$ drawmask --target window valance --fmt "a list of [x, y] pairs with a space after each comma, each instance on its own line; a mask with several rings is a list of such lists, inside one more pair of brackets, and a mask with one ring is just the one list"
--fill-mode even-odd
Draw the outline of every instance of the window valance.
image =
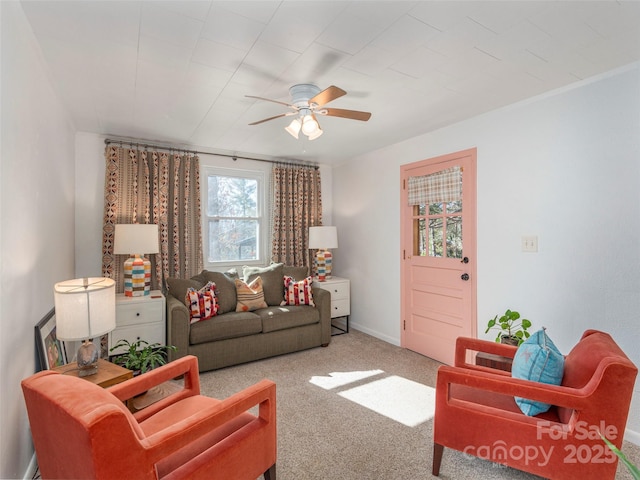
[[440, 203], [458, 201], [462, 199], [462, 170], [460, 166], [455, 166], [448, 169], [442, 170], [430, 175], [409, 177], [408, 182], [408, 201], [409, 205], [427, 205], [433, 203]]

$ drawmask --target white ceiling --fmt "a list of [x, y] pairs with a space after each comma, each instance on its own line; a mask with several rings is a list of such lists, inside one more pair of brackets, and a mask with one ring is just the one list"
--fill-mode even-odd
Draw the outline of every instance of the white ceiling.
[[[640, 1], [301, 1], [21, 1], [38, 41], [53, 81], [78, 130], [190, 146], [196, 149], [337, 163], [366, 152], [601, 73], [640, 60]], [[284, 131], [291, 119], [281, 118], [252, 127], [249, 123], [287, 111], [285, 106], [244, 97], [249, 94], [289, 102], [288, 87], [298, 83], [315, 83], [322, 89], [335, 84], [349, 93], [331, 103], [329, 107], [371, 111], [373, 117], [367, 122], [319, 116], [324, 135], [311, 142], [302, 135], [298, 141]]]

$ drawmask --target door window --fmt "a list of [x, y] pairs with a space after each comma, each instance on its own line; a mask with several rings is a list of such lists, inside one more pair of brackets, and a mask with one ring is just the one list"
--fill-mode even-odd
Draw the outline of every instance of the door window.
[[462, 200], [452, 202], [434, 203], [428, 205], [417, 205], [413, 206], [414, 243], [413, 254], [418, 256], [462, 258]]

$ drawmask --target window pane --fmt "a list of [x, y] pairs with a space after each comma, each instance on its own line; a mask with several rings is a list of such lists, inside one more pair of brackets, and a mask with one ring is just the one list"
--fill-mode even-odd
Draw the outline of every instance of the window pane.
[[257, 260], [259, 254], [257, 246], [258, 230], [258, 220], [213, 220], [209, 222], [209, 241], [208, 262], [250, 260]]
[[426, 205], [423, 204], [418, 206], [418, 212], [417, 214], [422, 216], [426, 215]]
[[208, 198], [207, 213], [209, 216], [230, 217], [257, 217], [257, 194], [258, 190], [257, 186], [258, 182], [254, 179], [210, 175], [208, 178]]
[[457, 213], [462, 211], [462, 202], [460, 199], [459, 201], [449, 202], [446, 205], [447, 214], [448, 213]]
[[429, 248], [428, 252], [429, 256], [436, 257], [443, 257], [443, 222], [442, 218], [429, 219], [428, 242]]
[[414, 247], [413, 255], [418, 256], [427, 256], [426, 235], [426, 219], [415, 219], [414, 222]]
[[447, 217], [447, 257], [454, 258], [462, 258], [462, 216]]
[[442, 214], [443, 210], [443, 204], [441, 203], [434, 203], [429, 205], [429, 214], [432, 215], [437, 215]]

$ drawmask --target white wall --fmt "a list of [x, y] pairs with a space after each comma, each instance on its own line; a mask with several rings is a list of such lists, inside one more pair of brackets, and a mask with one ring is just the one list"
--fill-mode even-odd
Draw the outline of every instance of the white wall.
[[0, 426], [0, 478], [20, 478], [27, 472], [33, 451], [20, 381], [35, 372], [34, 326], [53, 306], [53, 286], [55, 282], [74, 277], [74, 131], [51, 85], [33, 34], [18, 2], [0, 2], [2, 81], [0, 211]]
[[[636, 365], [640, 365], [640, 248], [640, 69], [637, 63], [593, 81], [474, 118], [358, 158], [335, 169], [333, 177], [334, 204], [333, 217], [343, 240], [335, 253], [335, 263], [340, 272], [352, 280], [352, 323], [357, 328], [398, 345], [400, 341], [400, 260], [399, 229], [400, 195], [399, 172], [401, 165], [477, 146], [478, 170], [478, 331], [483, 333], [488, 319], [508, 308], [516, 309], [533, 321], [535, 328], [545, 327], [562, 352], [567, 353], [586, 328], [595, 328], [610, 332]], [[637, 383], [628, 427], [635, 432], [629, 438], [640, 444], [640, 393]], [[534, 254], [521, 252], [521, 235], [538, 235], [540, 252]]]

